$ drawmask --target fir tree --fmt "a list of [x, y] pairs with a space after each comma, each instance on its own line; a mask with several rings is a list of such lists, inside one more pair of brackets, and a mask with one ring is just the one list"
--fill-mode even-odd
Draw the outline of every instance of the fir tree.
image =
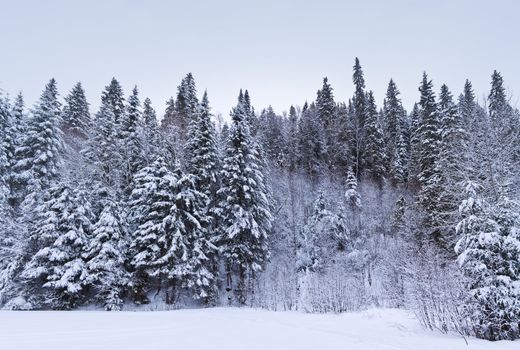
[[298, 118], [297, 113], [295, 108], [291, 105], [289, 112], [288, 124], [287, 137], [286, 151], [287, 157], [287, 166], [291, 172], [295, 170], [298, 166], [299, 155], [298, 152]]
[[459, 113], [461, 117], [463, 125], [470, 125], [473, 123], [473, 119], [476, 107], [475, 95], [474, 94], [471, 82], [468, 80], [466, 80], [463, 93], [459, 98]]
[[364, 126], [365, 128], [365, 144], [363, 158], [364, 170], [368, 176], [380, 184], [385, 174], [385, 148], [382, 130], [380, 124], [374, 98], [372, 92], [370, 91], [367, 96], [366, 101], [366, 118]]
[[12, 141], [9, 136], [8, 131], [10, 123], [12, 119], [11, 108], [7, 99], [0, 95], [0, 136], [2, 141], [0, 144], [0, 180], [1, 182], [5, 181], [8, 169], [10, 168], [9, 154], [9, 149], [12, 148]]
[[420, 109], [418, 104], [416, 103], [413, 108], [410, 114], [410, 151], [409, 149], [410, 158], [408, 168], [408, 174], [409, 182], [416, 186], [419, 182], [420, 164], [421, 144], [421, 140], [420, 127], [422, 122], [421, 117]]
[[105, 87], [105, 89], [102, 94], [102, 103], [109, 108], [114, 117], [114, 122], [117, 127], [122, 119], [125, 112], [124, 97], [123, 89], [118, 81], [113, 77], [109, 85]]
[[175, 123], [176, 110], [175, 109], [175, 101], [172, 96], [166, 103], [166, 110], [161, 122], [161, 127], [163, 130], [167, 130], [171, 128]]
[[158, 123], [156, 113], [152, 106], [151, 100], [148, 98], [146, 98], [143, 103], [143, 110], [142, 114], [143, 120], [143, 133], [142, 137], [145, 138], [142, 140], [144, 150], [142, 152], [143, 156], [147, 159], [147, 163], [150, 164], [159, 156], [164, 155], [163, 142], [162, 136], [160, 132]]
[[298, 151], [299, 157], [299, 161], [303, 169], [315, 180], [320, 173], [323, 165], [325, 154], [325, 142], [323, 138], [323, 130], [321, 125], [317, 119], [313, 109], [311, 109], [306, 102], [302, 111], [302, 116], [299, 121], [298, 129], [299, 139], [299, 146]]
[[[63, 149], [62, 135], [58, 126], [60, 119], [60, 104], [57, 98], [58, 93], [55, 79], [51, 79], [41, 96], [39, 101], [36, 105], [28, 122], [26, 133], [22, 145], [15, 150], [15, 157], [19, 160], [12, 166], [15, 174], [12, 180], [14, 188], [23, 188], [22, 192], [35, 194], [40, 189], [47, 189], [57, 177], [61, 161], [61, 156]], [[21, 194], [15, 202], [18, 203], [26, 196]]]
[[178, 177], [168, 169], [163, 158], [159, 158], [149, 166], [142, 169], [135, 175], [132, 193], [130, 197], [130, 220], [133, 226], [131, 247], [131, 264], [133, 270], [131, 285], [135, 303], [147, 303], [148, 299], [146, 295], [149, 287], [154, 286], [158, 288], [164, 287], [166, 291], [166, 303], [173, 303], [175, 299], [170, 289], [173, 283], [179, 280], [182, 276], [183, 268], [175, 261], [164, 259], [164, 257], [172, 247], [179, 249], [183, 248], [186, 244], [181, 244], [177, 246], [172, 246], [173, 242], [172, 237], [179, 239], [178, 232], [167, 230], [163, 221], [170, 213], [171, 208], [175, 206], [176, 188]]
[[500, 73], [495, 70], [492, 75], [491, 88], [488, 98], [489, 112], [490, 117], [492, 121], [495, 125], [501, 122], [505, 116], [506, 113], [508, 113], [510, 108], [508, 104], [506, 96], [505, 89], [503, 85], [503, 79]]
[[438, 165], [440, 146], [440, 128], [438, 116], [437, 106], [434, 93], [432, 89], [432, 82], [428, 80], [426, 73], [424, 73], [422, 83], [419, 89], [421, 93], [420, 105], [421, 123], [419, 128], [420, 142], [420, 149], [419, 162], [420, 170], [419, 177], [420, 189], [418, 195], [418, 201], [425, 213], [424, 226], [428, 231], [429, 238], [440, 246], [445, 247], [446, 243], [443, 239], [440, 229], [442, 225], [441, 219], [440, 196], [442, 183], [441, 178], [440, 169]]
[[[399, 145], [405, 142], [401, 133], [401, 128], [402, 120], [404, 117], [404, 112], [399, 95], [400, 93], [393, 79], [391, 79], [388, 86], [385, 99], [385, 106], [383, 111], [384, 123], [384, 132], [385, 136], [387, 168], [391, 173], [395, 181], [402, 182], [403, 174], [403, 160], [399, 159], [399, 161], [396, 159], [399, 154], [401, 159], [405, 155], [401, 152], [404, 150], [398, 150]], [[397, 165], [399, 168], [395, 169]]]
[[205, 91], [197, 118], [193, 120], [190, 130], [190, 136], [187, 147], [189, 156], [188, 159], [189, 163], [188, 172], [195, 176], [195, 180], [196, 188], [207, 196], [210, 201], [209, 206], [211, 212], [215, 206], [216, 194], [219, 185], [218, 178], [219, 164], [216, 135], [215, 129], [211, 119], [211, 115], [207, 93]]
[[[166, 255], [162, 259], [169, 261], [178, 268], [185, 265], [185, 271], [180, 271], [183, 284], [191, 290], [194, 299], [201, 299], [206, 303], [213, 301], [216, 294], [216, 265], [217, 249], [215, 245], [216, 237], [210, 236], [209, 225], [212, 218], [206, 214], [208, 198], [195, 187], [195, 176], [188, 173], [179, 177], [176, 187], [175, 205], [171, 207], [168, 216], [164, 218], [165, 231], [173, 233], [171, 244]], [[180, 169], [176, 172], [180, 174]]]
[[394, 181], [399, 184], [407, 183], [409, 178], [410, 150], [410, 132], [408, 122], [405, 116], [403, 116], [398, 131], [396, 147], [394, 159], [392, 168], [393, 170]]
[[[104, 102], [101, 103], [100, 110], [95, 114], [94, 125], [92, 135], [84, 151], [84, 154], [90, 166], [89, 170], [93, 179], [93, 195], [98, 203], [102, 199], [119, 194], [121, 186], [121, 162], [117, 141], [117, 132], [115, 122], [115, 118], [112, 112], [112, 108]], [[102, 205], [94, 211], [99, 214], [102, 209]]]
[[145, 162], [142, 149], [140, 133], [141, 121], [141, 113], [137, 87], [134, 87], [132, 93], [128, 99], [128, 103], [126, 112], [123, 116], [119, 130], [121, 142], [121, 158], [123, 161], [122, 167], [123, 181], [123, 188], [125, 192], [129, 194], [131, 191], [132, 178], [137, 171], [142, 168]]
[[441, 192], [439, 193], [440, 211], [438, 214], [442, 221], [444, 239], [452, 252], [452, 247], [455, 243], [453, 229], [457, 214], [458, 203], [460, 203], [460, 198], [461, 188], [467, 162], [465, 156], [467, 153], [467, 148], [465, 142], [466, 137], [462, 121], [452, 97], [451, 93], [446, 85], [442, 85], [439, 100], [438, 110], [440, 121], [440, 145], [438, 166], [441, 176]]
[[188, 73], [182, 80], [180, 85], [178, 86], [177, 97], [175, 103], [175, 109], [178, 119], [177, 126], [180, 132], [181, 140], [184, 140], [190, 120], [198, 113], [198, 100], [196, 94], [196, 88], [194, 79], [192, 74]]
[[278, 166], [282, 166], [285, 162], [286, 155], [285, 154], [284, 140], [282, 130], [282, 122], [280, 116], [276, 115], [276, 114], [270, 105], [266, 110], [263, 110], [259, 118], [259, 126], [258, 137], [260, 140], [262, 147], [268, 159], [271, 159], [274, 165]]
[[62, 115], [62, 125], [66, 133], [70, 132], [74, 136], [78, 136], [82, 138], [86, 138], [89, 132], [89, 128], [91, 124], [91, 119], [89, 109], [89, 105], [86, 99], [84, 89], [79, 81], [73, 88], [68, 96], [65, 97], [65, 103]]
[[520, 304], [520, 293], [514, 284], [518, 284], [520, 273], [520, 237], [519, 232], [520, 221], [518, 204], [504, 197], [500, 198], [495, 205], [491, 205], [480, 196], [481, 189], [477, 184], [469, 182], [466, 187], [467, 198], [461, 203], [460, 210], [462, 219], [457, 226], [457, 232], [461, 237], [456, 246], [456, 250], [459, 255], [459, 263], [467, 279], [467, 286], [471, 298], [469, 307], [471, 320], [477, 337], [491, 340], [510, 339], [519, 338]]
[[232, 111], [233, 123], [229, 133], [228, 143], [223, 162], [223, 167], [221, 176], [222, 186], [218, 192], [222, 199], [219, 204], [220, 226], [220, 238], [221, 252], [226, 264], [228, 290], [231, 290], [231, 280], [233, 272], [237, 272], [239, 281], [235, 291], [238, 301], [243, 304], [246, 299], [246, 277], [254, 278], [255, 273], [261, 270], [269, 255], [268, 242], [268, 234], [271, 227], [272, 217], [268, 192], [258, 157], [257, 148], [253, 145], [246, 120], [247, 115], [242, 101]]
[[33, 307], [49, 306], [54, 309], [70, 309], [76, 307], [83, 297], [84, 281], [86, 266], [82, 256], [91, 228], [91, 221], [92, 215], [89, 203], [83, 190], [74, 190], [67, 183], [63, 182], [49, 189], [48, 199], [38, 208], [37, 217], [32, 234], [29, 238], [31, 244], [36, 250], [25, 267], [21, 275], [26, 281], [27, 288], [25, 292], [33, 298], [43, 292], [44, 299], [36, 303]]
[[353, 113], [351, 113], [350, 134], [352, 135], [350, 148], [352, 152], [352, 160], [356, 175], [358, 177], [363, 169], [362, 159], [363, 161], [364, 130], [366, 115], [366, 99], [364, 75], [358, 58], [356, 57], [353, 69], [353, 80], [355, 87], [354, 95], [352, 101]]
[[86, 284], [95, 286], [96, 292], [96, 297], [104, 306], [105, 310], [110, 311], [116, 311], [121, 310], [123, 302], [123, 293], [128, 281], [127, 273], [124, 266], [126, 249], [127, 249], [125, 230], [118, 206], [113, 201], [107, 201], [97, 221], [92, 228], [92, 237], [86, 247], [84, 256], [87, 260], [86, 267], [87, 271], [84, 279]]

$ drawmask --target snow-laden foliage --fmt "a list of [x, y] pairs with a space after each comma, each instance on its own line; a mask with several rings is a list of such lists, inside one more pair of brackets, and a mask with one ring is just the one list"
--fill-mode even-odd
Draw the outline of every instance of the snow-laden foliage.
[[378, 306], [412, 309], [426, 328], [495, 340], [519, 338], [520, 313], [520, 112], [511, 105], [502, 74], [494, 72], [486, 105], [481, 105], [468, 79], [458, 100], [446, 85], [441, 85], [437, 99], [434, 84], [425, 73], [419, 87], [418, 101], [408, 114], [403, 107], [395, 79], [391, 79], [380, 109], [357, 58], [353, 68], [354, 96], [339, 96], [325, 77], [315, 100], [289, 106], [288, 113], [277, 113], [270, 105], [256, 113], [248, 90], [241, 90], [230, 120], [211, 112], [207, 92], [199, 99], [192, 73], [185, 76], [159, 121], [149, 98], [141, 103], [136, 86], [125, 101], [122, 85], [114, 77], [102, 93], [99, 109], [91, 118], [85, 92], [78, 82], [61, 105], [55, 80], [50, 81], [32, 110], [26, 111], [21, 94], [13, 99], [0, 96], [0, 303], [7, 309], [69, 309], [92, 303], [111, 311], [134, 308], [176, 308], [186, 306], [239, 305], [310, 312], [343, 312]]

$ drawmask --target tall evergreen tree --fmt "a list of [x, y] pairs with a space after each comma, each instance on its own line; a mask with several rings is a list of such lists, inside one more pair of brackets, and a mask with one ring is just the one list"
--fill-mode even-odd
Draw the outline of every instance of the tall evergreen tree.
[[[216, 295], [217, 287], [216, 275], [217, 271], [217, 257], [216, 236], [210, 236], [209, 228], [211, 217], [206, 214], [208, 201], [207, 196], [196, 189], [195, 183], [196, 177], [190, 174], [180, 175], [176, 186], [175, 205], [171, 207], [168, 215], [163, 221], [166, 232], [174, 232], [173, 239], [167, 253], [162, 259], [171, 260], [175, 266], [183, 265], [185, 270], [181, 272], [183, 285], [190, 289], [194, 298], [202, 300], [206, 303], [213, 301]], [[180, 168], [176, 172], [180, 174]]]
[[124, 188], [127, 193], [131, 192], [130, 187], [132, 183], [132, 178], [137, 171], [142, 168], [145, 162], [142, 149], [140, 133], [141, 121], [141, 113], [137, 87], [134, 87], [132, 93], [128, 99], [128, 103], [126, 113], [122, 116], [120, 128], [119, 132], [121, 141], [121, 157], [123, 160], [123, 184]]
[[131, 258], [130, 263], [133, 269], [131, 287], [135, 303], [148, 303], [147, 292], [151, 286], [166, 289], [166, 303], [173, 303], [175, 299], [175, 287], [180, 287], [175, 283], [180, 281], [185, 270], [180, 261], [165, 258], [170, 249], [174, 251], [183, 249], [181, 256], [187, 256], [186, 246], [183, 239], [178, 232], [167, 230], [163, 221], [170, 213], [171, 208], [175, 206], [176, 188], [178, 177], [168, 169], [167, 165], [162, 158], [158, 158], [151, 165], [140, 170], [134, 177], [133, 191], [130, 197], [130, 221], [132, 225], [132, 241], [130, 246]]
[[156, 113], [152, 106], [151, 100], [147, 97], [143, 103], [143, 108], [142, 117], [143, 121], [142, 148], [144, 148], [142, 151], [143, 157], [147, 159], [147, 163], [150, 164], [160, 155], [165, 155], [165, 151], [163, 142], [163, 138], [160, 132]]
[[88, 170], [93, 180], [92, 184], [94, 203], [100, 203], [99, 207], [94, 211], [99, 214], [103, 208], [102, 201], [108, 198], [112, 198], [119, 195], [121, 187], [121, 165], [120, 153], [118, 147], [117, 132], [115, 122], [115, 118], [112, 112], [112, 108], [107, 103], [102, 102], [99, 110], [95, 116], [93, 130], [92, 134], [84, 151], [85, 156], [90, 166]]
[[[37, 217], [32, 233], [29, 238], [31, 246], [36, 249], [20, 275], [25, 279], [27, 288], [25, 292], [33, 300], [33, 307], [50, 307], [54, 309], [70, 309], [76, 307], [83, 297], [84, 283], [83, 278], [86, 271], [85, 261], [82, 256], [91, 228], [92, 215], [89, 203], [84, 191], [71, 188], [65, 181], [49, 189], [48, 199], [38, 208]], [[38, 299], [39, 294], [43, 299]]]
[[388, 86], [385, 99], [385, 105], [383, 111], [383, 115], [384, 119], [383, 123], [385, 136], [387, 168], [390, 172], [395, 181], [398, 176], [402, 177], [402, 174], [397, 175], [398, 171], [402, 172], [402, 168], [398, 170], [395, 168], [397, 160], [396, 159], [398, 152], [403, 152], [398, 150], [398, 143], [403, 143], [406, 141], [399, 139], [405, 135], [401, 135], [401, 128], [402, 120], [404, 117], [404, 112], [399, 95], [400, 93], [393, 79], [391, 79]]
[[176, 113], [175, 108], [175, 101], [172, 96], [166, 103], [166, 110], [161, 122], [161, 129], [166, 130], [172, 127], [175, 123], [175, 117]]
[[[43, 189], [48, 188], [57, 177], [62, 158], [63, 144], [61, 132], [59, 128], [60, 114], [60, 103], [57, 98], [58, 93], [57, 88], [56, 81], [52, 78], [44, 90], [39, 101], [34, 108], [32, 115], [28, 122], [26, 134], [22, 145], [16, 149], [15, 156], [18, 160], [16, 164], [13, 165], [13, 169], [16, 174], [12, 179], [15, 187], [25, 189], [25, 193], [31, 192], [33, 194], [37, 193], [39, 189]], [[18, 203], [26, 196], [22, 194], [15, 202]]]
[[299, 123], [298, 127], [299, 141], [299, 146], [298, 151], [299, 157], [299, 161], [303, 169], [315, 180], [320, 173], [323, 166], [325, 154], [325, 142], [323, 136], [323, 130], [321, 125], [317, 119], [314, 108], [310, 107], [305, 103]]
[[421, 144], [421, 140], [420, 127], [422, 122], [419, 104], [415, 103], [410, 115], [410, 159], [408, 169], [409, 178], [409, 182], [416, 186], [419, 182], [420, 164]]
[[113, 77], [109, 85], [105, 87], [105, 89], [102, 94], [102, 104], [110, 108], [110, 110], [114, 117], [114, 121], [115, 125], [119, 125], [124, 113], [125, 113], [124, 96], [123, 90], [119, 82]]
[[269, 255], [268, 240], [268, 234], [271, 228], [272, 216], [269, 200], [269, 195], [258, 157], [257, 149], [253, 144], [249, 131], [246, 111], [242, 101], [232, 111], [233, 122], [230, 132], [226, 152], [224, 157], [221, 177], [222, 185], [219, 192], [222, 199], [219, 205], [219, 211], [221, 223], [220, 241], [222, 257], [225, 261], [227, 276], [227, 287], [231, 290], [232, 276], [236, 272], [238, 276], [238, 283], [234, 289], [239, 303], [245, 303], [247, 294], [246, 283], [248, 278], [253, 279], [256, 272], [261, 270]]
[[511, 339], [520, 337], [519, 323], [520, 319], [520, 293], [515, 286], [520, 278], [520, 237], [519, 232], [520, 221], [518, 204], [504, 197], [499, 198], [496, 205], [490, 205], [481, 195], [481, 187], [471, 182], [466, 185], [466, 198], [462, 203], [460, 208], [462, 219], [457, 226], [457, 232], [461, 237], [456, 246], [456, 250], [459, 255], [459, 263], [466, 277], [467, 286], [471, 298], [469, 307], [470, 317], [477, 337], [490, 340]]
[[363, 161], [364, 130], [366, 115], [366, 99], [364, 75], [358, 58], [356, 56], [354, 68], [353, 79], [355, 90], [352, 102], [353, 112], [351, 115], [350, 132], [352, 136], [351, 140], [352, 162], [355, 170], [356, 176], [359, 176], [363, 169], [362, 159]]
[[188, 154], [188, 172], [195, 176], [195, 180], [196, 188], [207, 196], [210, 201], [210, 211], [213, 211], [216, 204], [216, 193], [219, 184], [218, 179], [219, 164], [216, 134], [213, 123], [211, 119], [211, 113], [207, 93], [205, 91], [197, 117], [193, 119], [193, 123], [190, 127], [190, 135], [187, 146]]
[[440, 228], [442, 224], [440, 217], [441, 210], [439, 197], [442, 190], [441, 185], [442, 185], [440, 169], [438, 165], [440, 146], [440, 127], [436, 101], [432, 83], [424, 72], [422, 81], [419, 91], [421, 92], [420, 107], [421, 123], [418, 131], [420, 136], [420, 149], [419, 160], [420, 172], [418, 177], [420, 188], [418, 195], [418, 201], [425, 213], [424, 226], [428, 232], [428, 238], [432, 240], [440, 246], [445, 246]]
[[438, 110], [440, 122], [440, 145], [438, 165], [441, 175], [441, 186], [442, 190], [439, 197], [440, 205], [438, 214], [441, 218], [443, 222], [443, 229], [446, 242], [452, 251], [452, 247], [456, 243], [454, 238], [455, 234], [454, 229], [458, 206], [461, 200], [460, 195], [463, 190], [462, 185], [467, 167], [467, 163], [465, 156], [467, 153], [465, 127], [462, 122], [461, 117], [451, 95], [450, 91], [446, 85], [442, 85], [439, 100]]
[[175, 109], [177, 113], [178, 120], [177, 125], [181, 135], [181, 140], [184, 140], [185, 138], [190, 120], [198, 113], [198, 101], [196, 93], [197, 93], [194, 79], [192, 74], [188, 73], [182, 80], [180, 85], [178, 86], [177, 97], [175, 103]]
[[463, 93], [459, 98], [459, 113], [461, 117], [463, 125], [471, 125], [473, 121], [474, 113], [475, 113], [476, 105], [475, 97], [471, 82], [468, 80], [466, 80]]
[[363, 156], [364, 172], [380, 184], [386, 172], [385, 165], [385, 148], [382, 130], [378, 116], [377, 109], [372, 91], [367, 94], [366, 101], [366, 110], [365, 117], [366, 117], [364, 126], [365, 130], [365, 143]]
[[492, 121], [495, 125], [503, 121], [503, 119], [507, 113], [509, 113], [511, 109], [507, 101], [504, 85], [503, 87], [503, 79], [501, 74], [495, 70], [492, 75], [491, 88], [488, 98], [488, 102], [489, 114]]
[[89, 109], [89, 105], [86, 99], [84, 89], [79, 81], [73, 88], [68, 96], [65, 97], [65, 104], [63, 108], [62, 119], [62, 125], [66, 133], [70, 132], [74, 136], [79, 136], [83, 138], [87, 137], [91, 123], [91, 119]]
[[335, 140], [333, 139], [336, 120], [336, 106], [334, 101], [333, 90], [326, 76], [323, 80], [323, 84], [322, 89], [318, 91], [316, 103], [317, 111], [319, 120], [323, 127], [324, 132], [325, 150], [327, 154], [327, 158], [330, 162], [334, 153]]
[[127, 247], [127, 239], [119, 208], [115, 203], [110, 200], [106, 202], [97, 222], [92, 226], [92, 236], [87, 244], [85, 248], [84, 257], [87, 260], [86, 265], [86, 272], [84, 278], [86, 285], [93, 285], [96, 290], [96, 297], [103, 305], [106, 311], [116, 310], [121, 310], [123, 302], [123, 295], [124, 289], [128, 283], [128, 277], [124, 266]]
[[298, 117], [295, 106], [291, 105], [289, 112], [288, 121], [288, 125], [286, 137], [287, 141], [286, 146], [287, 161], [286, 164], [288, 168], [291, 172], [295, 171], [298, 166], [299, 155], [298, 150], [299, 149], [298, 142]]

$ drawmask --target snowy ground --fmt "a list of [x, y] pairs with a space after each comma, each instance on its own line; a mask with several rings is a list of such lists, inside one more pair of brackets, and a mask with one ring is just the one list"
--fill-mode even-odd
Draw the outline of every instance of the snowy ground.
[[449, 350], [466, 349], [520, 349], [520, 342], [491, 342], [469, 339], [468, 347], [462, 338], [455, 335], [444, 335], [422, 330], [415, 319], [404, 311], [376, 309], [358, 313], [335, 315], [314, 315], [291, 312], [273, 312], [247, 309], [218, 308], [189, 310], [146, 312], [108, 312], [86, 311], [58, 312], [0, 312], [0, 349], [16, 350], [115, 349], [133, 350], [158, 349], [192, 350], [201, 349], [249, 350], [332, 349], [365, 350], [388, 350], [405, 349], [416, 350], [445, 349]]

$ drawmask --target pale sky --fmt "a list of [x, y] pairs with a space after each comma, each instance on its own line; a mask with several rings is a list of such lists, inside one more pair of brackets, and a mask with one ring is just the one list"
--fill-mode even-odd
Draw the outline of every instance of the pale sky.
[[419, 98], [417, 88], [424, 70], [430, 75], [437, 92], [443, 82], [458, 96], [466, 78], [471, 78], [479, 99], [487, 94], [491, 72], [496, 69], [502, 72], [508, 91], [516, 97], [520, 98], [520, 1], [512, 0], [363, 1], [319, 0], [312, 1], [280, 0], [161, 1], [157, 0], [93, 0], [87, 1], [59, 0], [0, 0], [0, 88], [13, 95], [22, 90], [28, 105], [32, 106], [49, 78], [56, 77], [61, 96], [65, 96], [76, 81], [82, 81], [94, 113], [99, 103], [100, 93], [114, 75], [121, 82], [127, 96], [134, 84], [139, 86], [142, 98], [149, 96], [158, 114], [162, 116], [166, 99], [176, 93], [176, 88], [183, 76], [190, 71], [194, 74], [199, 94], [207, 88], [213, 110], [227, 115], [234, 104], [240, 88], [249, 89], [256, 110], [272, 105], [278, 113], [288, 109], [289, 105], [313, 100], [324, 76], [328, 76], [337, 100], [346, 101], [353, 93], [351, 76], [354, 57], [360, 58], [368, 88], [374, 90], [380, 106], [389, 78], [394, 77], [407, 109]]

